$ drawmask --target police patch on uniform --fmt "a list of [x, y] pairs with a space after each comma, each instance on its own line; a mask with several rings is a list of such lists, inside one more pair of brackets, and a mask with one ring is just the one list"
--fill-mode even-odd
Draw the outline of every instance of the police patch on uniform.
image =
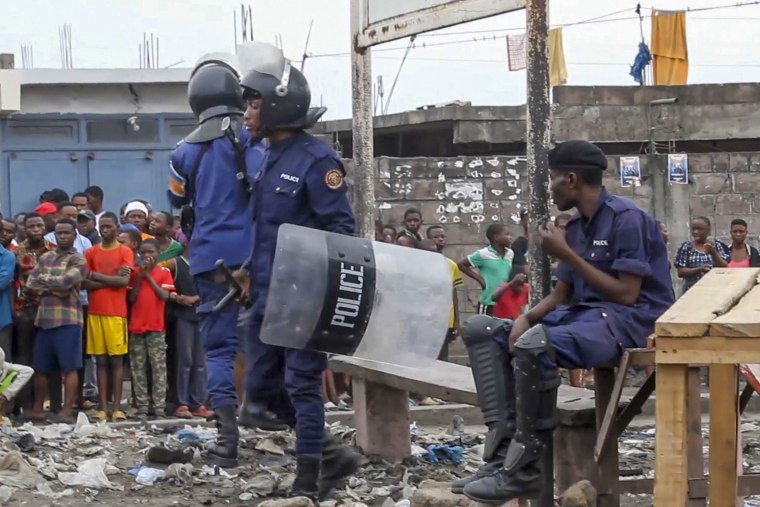
[[170, 170], [168, 179], [169, 181], [169, 191], [174, 195], [181, 198], [186, 196], [186, 191], [186, 180], [174, 167], [171, 161], [169, 162]]
[[325, 183], [327, 187], [333, 190], [339, 189], [343, 184], [343, 173], [339, 169], [335, 168], [328, 171], [325, 175]]

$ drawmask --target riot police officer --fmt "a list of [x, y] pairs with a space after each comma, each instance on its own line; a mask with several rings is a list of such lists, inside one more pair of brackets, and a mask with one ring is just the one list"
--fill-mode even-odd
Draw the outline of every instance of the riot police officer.
[[251, 225], [249, 210], [250, 200], [250, 183], [246, 173], [245, 156], [252, 168], [265, 152], [261, 146], [255, 144], [246, 154], [238, 137], [245, 107], [233, 56], [214, 54], [201, 59], [193, 71], [188, 86], [189, 103], [200, 125], [180, 143], [171, 155], [168, 196], [173, 207], [183, 207], [182, 216], [183, 228], [190, 239], [190, 267], [200, 298], [197, 310], [200, 317], [200, 331], [207, 354], [208, 390], [218, 431], [218, 438], [207, 447], [207, 460], [222, 467], [237, 467], [237, 450], [239, 435], [236, 416], [238, 402], [233, 382], [233, 368], [238, 346], [236, 327], [240, 304], [234, 300], [214, 312], [214, 307], [227, 292], [224, 276], [216, 270], [216, 260], [221, 259], [231, 268], [241, 267], [250, 249]]
[[455, 482], [451, 488], [478, 502], [500, 504], [515, 498], [531, 498], [540, 492], [542, 475], [551, 471], [542, 470], [541, 459], [556, 423], [556, 399], [559, 382], [557, 367], [589, 369], [617, 361], [623, 348], [643, 347], [646, 339], [653, 331], [655, 322], [674, 301], [667, 249], [656, 221], [632, 201], [612, 194], [603, 187], [603, 174], [607, 167], [607, 158], [597, 146], [582, 140], [572, 140], [560, 144], [549, 152], [549, 159], [552, 199], [560, 211], [577, 210], [564, 231], [549, 223], [539, 229], [542, 251], [559, 259], [558, 281], [551, 294], [513, 323], [505, 323], [486, 316], [476, 316], [466, 324], [464, 336], [469, 350], [484, 417], [489, 426], [485, 452], [486, 464], [479, 473]]
[[310, 108], [310, 91], [306, 78], [273, 46], [260, 44], [255, 68], [243, 76], [241, 82], [249, 107], [260, 107], [261, 134], [269, 140], [268, 159], [253, 179], [254, 225], [255, 243], [248, 266], [251, 282], [252, 315], [246, 362], [246, 404], [240, 419], [243, 424], [270, 429], [292, 426], [296, 432], [297, 476], [290, 496], [324, 497], [338, 482], [358, 468], [357, 454], [334, 439], [325, 431], [321, 376], [328, 364], [325, 354], [311, 350], [296, 350], [263, 344], [259, 337], [271, 275], [279, 225], [287, 223], [350, 235], [355, 233], [355, 219], [348, 202], [344, 168], [336, 154], [329, 146], [306, 132], [324, 112], [324, 108]]

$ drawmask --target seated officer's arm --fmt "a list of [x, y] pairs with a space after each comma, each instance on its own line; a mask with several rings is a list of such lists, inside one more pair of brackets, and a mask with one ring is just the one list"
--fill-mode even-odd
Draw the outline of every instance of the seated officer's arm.
[[559, 305], [563, 304], [567, 304], [570, 300], [573, 293], [573, 284], [560, 278], [550, 294], [539, 302], [536, 306], [532, 307], [525, 315], [531, 326], [536, 324]]
[[571, 268], [587, 283], [607, 296], [611, 302], [631, 306], [637, 302], [639, 295], [643, 278], [652, 275], [648, 252], [651, 240], [648, 236], [643, 214], [635, 210], [631, 210], [618, 215], [612, 241], [614, 245], [612, 270], [618, 273], [617, 277], [598, 269], [568, 247], [561, 257], [562, 262]]
[[182, 158], [176, 149], [172, 154], [169, 161], [168, 184], [167, 196], [172, 207], [179, 208], [189, 203], [189, 198], [187, 195], [186, 187], [187, 179], [183, 170], [182, 163]]
[[319, 228], [329, 232], [351, 235], [355, 233], [356, 225], [354, 216], [349, 204], [347, 193], [348, 188], [345, 179], [345, 171], [339, 162], [328, 156], [316, 162], [307, 172], [305, 177], [309, 203], [312, 210], [317, 217]]

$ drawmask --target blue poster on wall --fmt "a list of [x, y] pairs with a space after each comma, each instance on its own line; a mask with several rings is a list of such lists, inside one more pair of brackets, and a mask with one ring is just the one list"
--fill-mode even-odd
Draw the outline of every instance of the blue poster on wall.
[[632, 156], [628, 157], [620, 157], [620, 170], [621, 186], [626, 187], [639, 186], [641, 181], [641, 177], [640, 160], [638, 156]]
[[668, 177], [670, 183], [683, 184], [688, 184], [688, 158], [687, 154], [668, 154]]

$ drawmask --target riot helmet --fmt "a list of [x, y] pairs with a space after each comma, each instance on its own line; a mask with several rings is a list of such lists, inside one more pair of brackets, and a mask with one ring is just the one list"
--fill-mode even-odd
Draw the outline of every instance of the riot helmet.
[[266, 131], [310, 128], [327, 109], [321, 108], [310, 108], [311, 96], [309, 85], [305, 77], [297, 68], [293, 67], [291, 61], [285, 58], [280, 49], [265, 43], [253, 43], [239, 47], [239, 57], [245, 71], [240, 83], [243, 89], [243, 95], [246, 100], [258, 98], [262, 99], [260, 113], [261, 123]]
[[199, 127], [185, 139], [189, 142], [205, 142], [222, 136], [230, 123], [230, 117], [239, 117], [243, 115], [245, 106], [239, 84], [239, 75], [234, 64], [235, 56], [218, 53], [213, 53], [201, 58], [192, 72], [188, 85], [188, 100], [191, 108], [200, 123]]

